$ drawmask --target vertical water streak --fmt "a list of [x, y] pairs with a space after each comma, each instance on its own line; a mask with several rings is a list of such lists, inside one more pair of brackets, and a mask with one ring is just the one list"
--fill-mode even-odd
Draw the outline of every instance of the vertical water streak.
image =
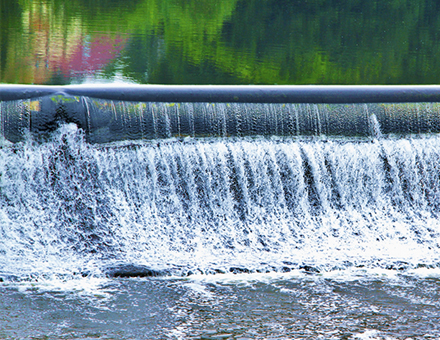
[[4, 120], [3, 105], [4, 107], [3, 101], [0, 101], [0, 143], [3, 144], [4, 139], [5, 141], [4, 126]]
[[295, 113], [295, 127], [296, 127], [295, 131], [295, 135], [298, 136], [299, 136], [301, 132], [300, 130], [299, 117], [297, 105], [293, 104], [292, 105], [293, 109]]
[[89, 134], [91, 130], [91, 114], [88, 102], [86, 97], [81, 97], [81, 101], [83, 104], [85, 108], [85, 110], [86, 116], [85, 114], [86, 120], [86, 126], [87, 128], [86, 133]]
[[322, 133], [321, 116], [320, 111], [318, 105], [314, 104], [313, 106], [313, 110], [314, 116], [313, 114], [314, 128], [315, 136], [320, 136]]
[[320, 181], [320, 175], [318, 167], [315, 156], [314, 150], [311, 150], [307, 144], [303, 144], [301, 147], [301, 151], [302, 165], [304, 177], [304, 182], [307, 195], [309, 203], [309, 208], [312, 215], [316, 215], [319, 214], [322, 207], [322, 199], [321, 195], [322, 189]]
[[376, 139], [382, 139], [383, 136], [382, 135], [380, 123], [379, 123], [375, 114], [371, 114], [369, 117], [369, 122], [370, 122], [369, 126], [371, 130], [370, 134]]
[[194, 113], [194, 105], [191, 103], [187, 104], [186, 104], [188, 108], [188, 117], [190, 130], [190, 136], [195, 137], [195, 125], [194, 120], [195, 122]]

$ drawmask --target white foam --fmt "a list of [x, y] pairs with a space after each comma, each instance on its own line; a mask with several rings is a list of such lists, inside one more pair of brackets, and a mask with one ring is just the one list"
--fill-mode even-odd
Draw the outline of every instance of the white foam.
[[[28, 142], [15, 147], [0, 149], [0, 192], [1, 272], [22, 275], [53, 272], [63, 275], [83, 272], [101, 276], [101, 268], [116, 262], [142, 265], [179, 275], [217, 272], [276, 271], [291, 270], [291, 275], [305, 266], [326, 275], [338, 277], [338, 271], [362, 267], [372, 276], [374, 271], [391, 269], [385, 273], [407, 272], [416, 275], [425, 275], [420, 267], [435, 268], [440, 261], [438, 253], [440, 232], [437, 203], [440, 196], [440, 185], [438, 181], [440, 140], [436, 137], [408, 140], [384, 140], [367, 143], [245, 139], [175, 140], [128, 144], [102, 148], [87, 144], [81, 131], [71, 124], [61, 127], [51, 141], [41, 144]], [[354, 278], [363, 269], [355, 270]]]

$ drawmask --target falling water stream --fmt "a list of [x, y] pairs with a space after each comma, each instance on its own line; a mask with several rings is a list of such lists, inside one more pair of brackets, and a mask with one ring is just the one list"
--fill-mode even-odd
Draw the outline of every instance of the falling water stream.
[[[262, 104], [212, 104], [128, 103], [76, 98], [51, 113], [43, 109], [53, 101], [44, 99], [0, 103], [2, 144], [0, 151], [0, 290], [0, 338], [58, 339], [97, 338], [118, 339], [267, 339], [271, 338], [374, 339], [438, 338], [440, 329], [440, 222], [440, 146], [437, 104], [350, 105]], [[82, 107], [85, 119], [71, 114], [69, 104]]]

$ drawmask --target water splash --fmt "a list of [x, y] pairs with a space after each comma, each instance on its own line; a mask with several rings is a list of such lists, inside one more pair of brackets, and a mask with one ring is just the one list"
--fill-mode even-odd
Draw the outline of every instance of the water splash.
[[251, 139], [157, 140], [149, 142], [116, 144], [102, 147], [85, 143], [85, 134], [74, 125], [63, 125], [47, 143], [36, 143], [31, 140], [0, 149], [0, 231], [2, 235], [0, 267], [3, 279], [30, 278], [57, 273], [61, 275], [100, 275], [104, 273], [121, 273], [127, 264], [146, 275], [167, 274], [185, 275], [193, 273], [290, 271], [296, 269], [312, 272], [363, 266], [406, 270], [419, 267], [438, 266], [440, 194], [439, 177], [440, 141], [437, 137], [366, 142]]

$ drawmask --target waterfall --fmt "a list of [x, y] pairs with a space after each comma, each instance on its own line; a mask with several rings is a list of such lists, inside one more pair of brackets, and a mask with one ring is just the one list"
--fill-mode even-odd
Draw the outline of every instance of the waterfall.
[[[86, 132], [71, 123], [59, 126], [43, 143], [28, 136], [24, 141], [0, 148], [0, 269], [3, 278], [46, 273], [117, 273], [117, 268], [127, 265], [147, 273], [186, 275], [198, 272], [284, 271], [304, 267], [318, 271], [351, 266], [407, 267], [435, 266], [439, 263], [440, 163], [440, 141], [437, 136], [373, 139], [360, 141], [346, 140], [246, 137], [163, 139], [105, 144], [90, 144]], [[173, 114], [171, 105], [167, 121], [157, 122], [157, 132], [173, 128]], [[221, 130], [224, 125], [211, 123]]]

